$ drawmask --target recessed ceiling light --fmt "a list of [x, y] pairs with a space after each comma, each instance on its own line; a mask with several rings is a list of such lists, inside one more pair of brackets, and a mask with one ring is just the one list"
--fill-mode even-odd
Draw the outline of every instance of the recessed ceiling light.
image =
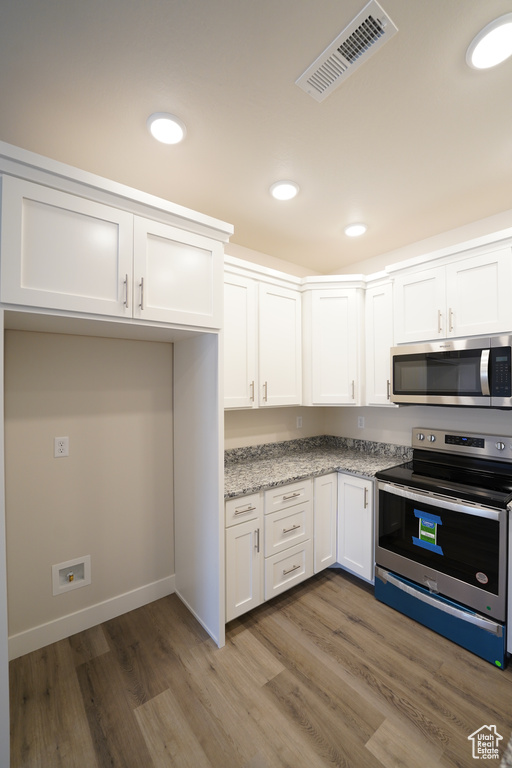
[[270, 192], [273, 197], [278, 200], [291, 200], [299, 193], [299, 187], [294, 181], [278, 181], [271, 185]]
[[176, 144], [183, 140], [186, 134], [186, 128], [183, 122], [178, 118], [168, 113], [154, 113], [147, 119], [147, 125], [150, 132], [154, 138], [163, 143], [170, 144]]
[[484, 69], [492, 67], [502, 62], [512, 55], [512, 13], [508, 13], [496, 19], [487, 25], [473, 40], [468, 48], [466, 55], [466, 61], [469, 66], [476, 69]]
[[365, 224], [361, 223], [355, 223], [345, 227], [344, 231], [347, 236], [352, 237], [357, 237], [362, 235], [366, 232], [367, 228]]

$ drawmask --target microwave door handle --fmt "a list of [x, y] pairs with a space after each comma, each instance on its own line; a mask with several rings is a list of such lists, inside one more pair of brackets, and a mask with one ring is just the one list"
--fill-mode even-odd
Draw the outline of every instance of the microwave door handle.
[[489, 377], [489, 365], [490, 349], [485, 349], [481, 351], [480, 372], [480, 379], [481, 389], [482, 395], [486, 396], [490, 396]]

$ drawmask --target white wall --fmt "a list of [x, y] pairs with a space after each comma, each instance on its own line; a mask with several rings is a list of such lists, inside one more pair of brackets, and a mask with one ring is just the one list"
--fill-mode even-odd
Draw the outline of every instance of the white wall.
[[[323, 408], [293, 407], [287, 408], [262, 408], [250, 410], [230, 411], [225, 411], [224, 420], [225, 449], [236, 448], [310, 437], [325, 434]], [[297, 428], [297, 417], [302, 417], [302, 428]]]
[[[172, 344], [13, 331], [5, 332], [5, 413], [8, 616], [11, 656], [31, 650], [32, 632], [38, 627], [57, 624], [64, 618], [156, 584], [168, 586], [174, 572], [172, 488]], [[52, 595], [51, 565], [90, 554], [93, 579], [91, 585], [56, 596]], [[69, 436], [71, 456], [57, 459], [53, 457], [54, 436]]]
[[[324, 422], [328, 434], [367, 440], [381, 441], [399, 445], [410, 445], [412, 429], [418, 426], [502, 435], [512, 435], [512, 411], [506, 411], [486, 409], [414, 406], [402, 406], [397, 408], [377, 407], [367, 407], [353, 408], [345, 407], [325, 409]], [[364, 430], [358, 427], [358, 416], [363, 416], [365, 420]]]
[[[225, 411], [225, 449], [234, 448], [326, 434], [330, 435], [410, 446], [412, 429], [416, 426], [446, 428], [463, 431], [512, 436], [512, 411], [459, 408], [449, 408], [418, 406], [403, 406], [398, 408], [380, 407], [317, 407], [256, 409], [249, 411]], [[296, 415], [302, 415], [303, 429], [296, 429]], [[359, 428], [357, 419], [364, 416], [364, 429]]]

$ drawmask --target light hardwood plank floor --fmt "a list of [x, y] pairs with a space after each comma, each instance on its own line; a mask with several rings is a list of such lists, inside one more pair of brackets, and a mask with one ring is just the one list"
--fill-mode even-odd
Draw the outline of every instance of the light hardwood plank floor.
[[372, 588], [342, 571], [328, 570], [228, 625], [226, 647], [219, 649], [174, 595], [18, 659], [10, 663], [12, 753], [11, 768], [318, 768], [333, 766], [352, 768], [463, 768], [476, 765], [468, 736], [484, 725], [496, 725], [503, 753], [512, 729], [512, 668], [498, 669], [375, 600]]

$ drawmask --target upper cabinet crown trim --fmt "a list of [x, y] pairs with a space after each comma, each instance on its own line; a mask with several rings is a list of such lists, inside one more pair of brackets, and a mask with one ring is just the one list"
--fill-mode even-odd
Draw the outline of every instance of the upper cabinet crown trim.
[[385, 272], [389, 274], [397, 272], [402, 272], [410, 268], [434, 265], [434, 261], [443, 264], [443, 259], [447, 263], [457, 256], [466, 257], [469, 251], [482, 247], [489, 246], [493, 247], [512, 243], [512, 228], [508, 228], [466, 241], [457, 243], [438, 250], [428, 251], [422, 254], [412, 258], [394, 263], [385, 267]]
[[0, 172], [75, 194], [81, 194], [93, 199], [113, 205], [117, 204], [125, 210], [172, 223], [185, 229], [205, 234], [222, 242], [227, 242], [234, 231], [233, 225], [156, 196], [32, 152], [0, 141]]

